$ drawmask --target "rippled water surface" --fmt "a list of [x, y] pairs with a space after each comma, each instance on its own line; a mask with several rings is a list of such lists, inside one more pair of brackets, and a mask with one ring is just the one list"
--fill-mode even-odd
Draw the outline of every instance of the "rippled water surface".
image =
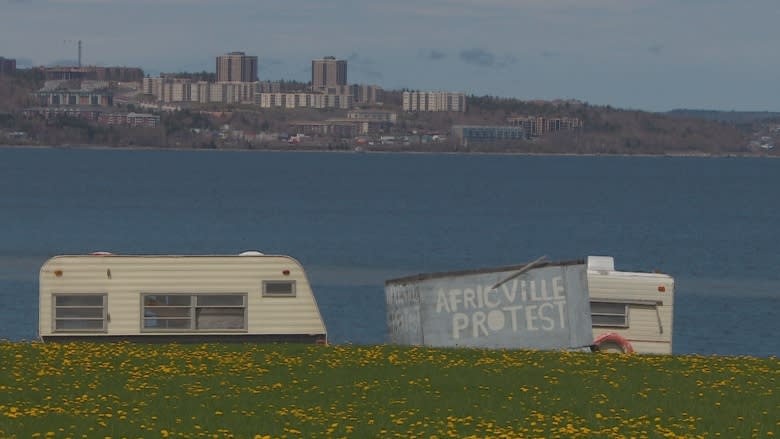
[[719, 158], [541, 157], [476, 155], [298, 153], [0, 148], [0, 311], [0, 338], [33, 339], [37, 334], [37, 279], [39, 266], [51, 256], [104, 250], [129, 254], [230, 254], [249, 249], [292, 255], [301, 261], [307, 270], [333, 343], [383, 343], [386, 339], [384, 279], [422, 272], [522, 263], [544, 255], [553, 260], [582, 258], [588, 255], [613, 255], [619, 270], [661, 270], [673, 275], [677, 282], [674, 335], [675, 353], [780, 355], [780, 195], [780, 160]]

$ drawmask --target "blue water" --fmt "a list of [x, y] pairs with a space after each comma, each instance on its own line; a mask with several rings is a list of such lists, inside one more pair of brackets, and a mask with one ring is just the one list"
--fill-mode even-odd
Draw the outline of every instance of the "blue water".
[[544, 255], [553, 260], [583, 258], [588, 255], [613, 255], [619, 270], [663, 270], [677, 279], [674, 337], [675, 353], [780, 356], [780, 160], [719, 158], [538, 157], [482, 155], [306, 153], [0, 148], [0, 339], [35, 339], [37, 330], [37, 278], [39, 266], [51, 256], [100, 250], [129, 254], [230, 254], [249, 249], [293, 255], [306, 267], [333, 343], [385, 343], [384, 279], [421, 272], [522, 263]]

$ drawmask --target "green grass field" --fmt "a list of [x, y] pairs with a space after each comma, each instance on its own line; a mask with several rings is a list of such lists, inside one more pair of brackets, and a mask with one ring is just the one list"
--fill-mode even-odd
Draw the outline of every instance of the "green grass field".
[[0, 438], [76, 438], [203, 437], [222, 438], [289, 437], [615, 437], [720, 437], [727, 438], [780, 436], [780, 363], [777, 358], [613, 355], [582, 353], [346, 345], [324, 346], [231, 344], [176, 345], [2, 342], [0, 346]]

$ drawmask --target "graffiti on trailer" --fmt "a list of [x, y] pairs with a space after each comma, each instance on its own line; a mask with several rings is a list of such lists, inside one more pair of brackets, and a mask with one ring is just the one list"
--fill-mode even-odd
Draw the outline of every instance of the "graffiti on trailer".
[[508, 330], [514, 332], [553, 331], [566, 328], [566, 299], [563, 276], [555, 276], [550, 279], [515, 279], [495, 288], [490, 285], [478, 285], [468, 288], [438, 289], [436, 295], [436, 305], [435, 309], [437, 313], [448, 313], [451, 317], [451, 335], [454, 340], [468, 337], [477, 338]]
[[[388, 326], [391, 334], [396, 337], [395, 342], [402, 343], [414, 343], [414, 340], [408, 339], [408, 337], [421, 338], [421, 324], [420, 313], [421, 295], [419, 285], [393, 285], [388, 287], [386, 294]], [[404, 334], [408, 335], [405, 337], [401, 336]]]
[[469, 273], [456, 272], [424, 275], [386, 282], [387, 319], [391, 343], [437, 346], [459, 346], [551, 349], [584, 346], [593, 341], [585, 269], [584, 264], [561, 264], [534, 268], [515, 276], [511, 270], [482, 270]]

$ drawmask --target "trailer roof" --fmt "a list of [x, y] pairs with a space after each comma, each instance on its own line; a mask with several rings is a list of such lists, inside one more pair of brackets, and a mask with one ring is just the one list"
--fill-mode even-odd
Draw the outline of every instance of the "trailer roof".
[[[520, 270], [527, 267], [529, 263], [522, 264], [494, 267], [461, 270], [442, 272], [423, 273], [392, 279], [384, 281], [386, 285], [433, 279], [452, 276], [497, 272], [514, 271]], [[546, 261], [538, 262], [529, 267], [534, 269], [555, 266], [581, 265], [586, 263], [584, 259], [578, 259], [556, 262]]]

